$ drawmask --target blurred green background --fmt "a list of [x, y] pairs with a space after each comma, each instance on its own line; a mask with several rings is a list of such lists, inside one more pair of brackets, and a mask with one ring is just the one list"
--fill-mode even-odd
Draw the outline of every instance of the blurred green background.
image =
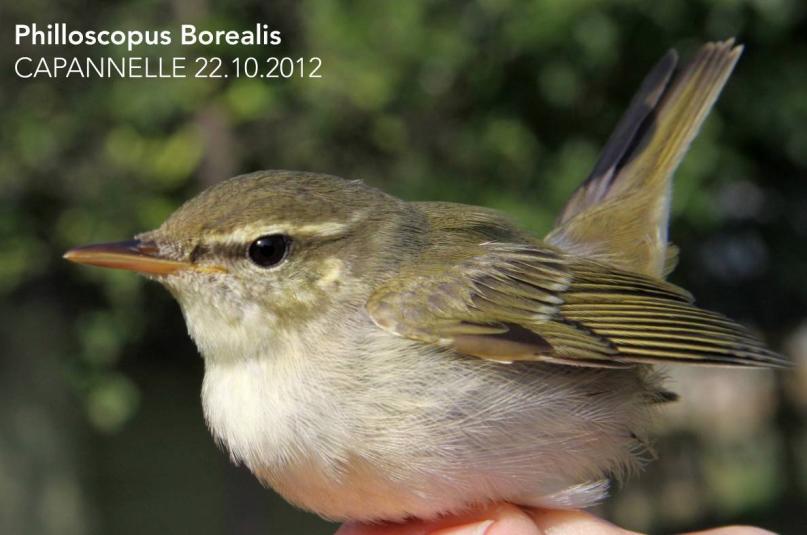
[[[178, 308], [162, 288], [128, 273], [83, 268], [61, 261], [60, 254], [72, 245], [125, 238], [159, 224], [182, 201], [225, 177], [264, 168], [301, 169], [363, 179], [409, 200], [453, 200], [506, 209], [535, 233], [545, 233], [566, 197], [584, 177], [643, 75], [667, 48], [676, 47], [687, 58], [702, 41], [737, 35], [747, 50], [716, 109], [677, 176], [671, 238], [682, 247], [681, 263], [671, 279], [693, 291], [701, 303], [754, 326], [797, 364], [790, 372], [671, 369], [671, 387], [684, 398], [658, 415], [658, 457], [600, 508], [600, 513], [631, 529], [667, 532], [731, 522], [750, 522], [785, 533], [807, 533], [807, 46], [807, 6], [798, 0], [743, 0], [655, 2], [578, 0], [443, 2], [402, 2], [139, 0], [133, 2], [5, 0], [0, 5], [2, 81], [0, 85], [0, 479], [0, 532], [9, 534], [274, 533], [331, 533], [335, 527], [290, 507], [229, 462], [206, 433], [199, 401], [202, 362], [188, 337]], [[148, 49], [149, 54], [322, 57], [322, 80], [180, 80], [16, 79], [11, 62], [21, 55], [122, 55], [121, 48], [35, 48], [13, 45], [13, 24], [63, 22], [80, 29], [178, 29], [180, 22], [221, 29], [250, 29], [259, 21], [282, 31], [283, 45], [274, 48]]]

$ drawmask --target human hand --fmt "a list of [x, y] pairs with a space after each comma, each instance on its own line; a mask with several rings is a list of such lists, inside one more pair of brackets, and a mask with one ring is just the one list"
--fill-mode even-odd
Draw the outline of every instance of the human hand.
[[[401, 524], [382, 524], [374, 525], [351, 523], [344, 524], [334, 535], [629, 535], [637, 533], [623, 529], [583, 511], [520, 508], [510, 504], [497, 504], [484, 509], [463, 514], [431, 521], [416, 520]], [[690, 535], [772, 535], [770, 531], [748, 526], [730, 526], [694, 533]]]

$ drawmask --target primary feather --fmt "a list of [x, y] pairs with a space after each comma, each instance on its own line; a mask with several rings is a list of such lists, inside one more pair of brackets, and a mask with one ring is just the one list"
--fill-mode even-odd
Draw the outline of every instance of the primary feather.
[[[451, 239], [431, 243], [405, 264], [397, 275], [375, 291], [366, 305], [376, 325], [397, 335], [452, 348], [464, 354], [497, 361], [537, 360], [577, 366], [619, 367], [637, 363], [694, 363], [751, 366], [779, 366], [784, 362], [740, 325], [719, 314], [696, 307], [688, 291], [657, 278], [626, 271], [599, 261], [582, 258], [528, 237], [485, 211], [477, 212], [473, 231], [463, 233], [445, 205], [419, 204], [434, 235], [440, 236], [447, 232]], [[479, 241], [496, 237], [510, 241]], [[489, 216], [488, 225], [480, 225]]]

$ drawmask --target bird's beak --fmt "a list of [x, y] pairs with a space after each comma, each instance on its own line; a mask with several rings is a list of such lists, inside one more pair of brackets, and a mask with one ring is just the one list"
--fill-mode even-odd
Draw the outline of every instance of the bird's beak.
[[169, 275], [178, 271], [190, 269], [208, 271], [224, 271], [224, 269], [213, 266], [198, 266], [194, 263], [173, 260], [160, 256], [158, 247], [152, 242], [134, 239], [126, 241], [79, 246], [69, 250], [62, 256], [67, 260], [78, 263], [108, 268], [128, 270], [151, 275]]

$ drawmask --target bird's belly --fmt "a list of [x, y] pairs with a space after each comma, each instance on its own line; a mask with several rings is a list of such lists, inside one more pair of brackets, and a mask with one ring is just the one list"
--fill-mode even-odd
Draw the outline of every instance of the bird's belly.
[[[305, 359], [243, 361], [232, 365], [211, 363], [206, 371], [202, 397], [209, 426], [217, 439], [225, 444], [234, 459], [247, 465], [262, 481], [299, 506], [335, 520], [393, 520], [413, 516], [425, 518], [463, 509], [472, 504], [496, 501], [552, 506], [585, 506], [603, 497], [603, 488], [595, 483], [610, 474], [636, 465], [637, 438], [646, 422], [647, 402], [653, 383], [634, 370], [590, 370], [532, 363], [508, 365], [448, 354], [423, 354], [416, 345], [390, 347], [386, 341], [374, 353], [359, 360], [328, 360], [313, 352]], [[335, 368], [333, 362], [344, 363], [344, 368]]]
[[[349, 459], [339, 473], [335, 474], [328, 468], [322, 466], [317, 458], [308, 458], [282, 468], [260, 467], [251, 468], [256, 477], [264, 484], [270, 486], [292, 504], [334, 521], [359, 520], [365, 521], [390, 520], [402, 520], [408, 517], [431, 518], [441, 513], [461, 508], [465, 503], [462, 495], [448, 493], [442, 496], [431, 494], [419, 494], [407, 482], [391, 480], [374, 466], [358, 459]], [[417, 486], [422, 486], [425, 481], [419, 481]]]
[[[577, 508], [591, 505], [603, 499], [608, 489], [607, 480], [577, 482], [534, 473], [529, 486], [508, 481], [513, 475], [503, 473], [499, 477], [484, 473], [484, 468], [469, 463], [462, 474], [442, 473], [419, 474], [416, 480], [391, 480], [387, 474], [368, 463], [353, 459], [338, 476], [318, 465], [316, 459], [309, 459], [300, 463], [283, 467], [252, 467], [251, 471], [263, 484], [272, 488], [290, 503], [333, 521], [358, 521], [362, 522], [397, 521], [413, 518], [428, 520], [443, 515], [461, 512], [476, 504], [496, 502], [508, 502], [531, 507], [552, 508]], [[492, 490], [497, 487], [510, 490]], [[529, 472], [530, 468], [525, 466], [524, 471]]]

